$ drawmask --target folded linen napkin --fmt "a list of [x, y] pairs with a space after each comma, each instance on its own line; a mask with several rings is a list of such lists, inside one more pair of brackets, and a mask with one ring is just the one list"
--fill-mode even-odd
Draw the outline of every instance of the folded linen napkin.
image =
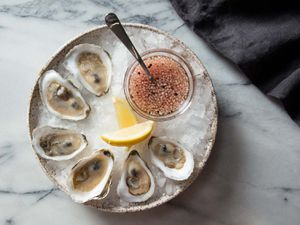
[[299, 1], [295, 1], [287, 0], [283, 1], [251, 0], [170, 0], [176, 11], [193, 31], [207, 41], [210, 45], [224, 56], [236, 64], [261, 91], [280, 100], [291, 117], [300, 125], [300, 12]]

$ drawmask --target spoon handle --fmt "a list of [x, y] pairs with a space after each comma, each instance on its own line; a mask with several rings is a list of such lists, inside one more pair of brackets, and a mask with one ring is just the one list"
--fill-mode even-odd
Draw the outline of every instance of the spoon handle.
[[120, 40], [126, 47], [131, 53], [134, 57], [139, 63], [142, 67], [146, 73], [150, 80], [152, 80], [152, 77], [147, 67], [139, 54], [129, 38], [116, 14], [112, 13], [110, 13], [106, 15], [105, 20], [106, 23], [109, 28]]

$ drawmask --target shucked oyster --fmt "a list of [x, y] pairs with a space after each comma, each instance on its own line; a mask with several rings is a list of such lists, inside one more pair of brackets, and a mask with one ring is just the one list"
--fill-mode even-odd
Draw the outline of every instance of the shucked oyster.
[[98, 96], [105, 94], [108, 90], [110, 85], [111, 79], [111, 72], [112, 68], [111, 61], [107, 53], [99, 46], [92, 44], [80, 44], [71, 49], [67, 55], [64, 64], [67, 69], [78, 79], [87, 90], [94, 94]]
[[80, 120], [85, 118], [89, 115], [90, 107], [83, 98], [77, 88], [74, 87], [71, 83], [60, 76], [57, 72], [53, 70], [49, 70], [42, 75], [39, 81], [40, 94], [43, 102], [49, 111], [55, 115], [63, 119], [74, 120]]
[[77, 202], [82, 203], [92, 199], [102, 199], [106, 197], [110, 189], [112, 167], [113, 169], [114, 158], [111, 152], [107, 150], [101, 149], [103, 150], [98, 150], [89, 156], [80, 160], [72, 169], [70, 174], [69, 181], [69, 188], [70, 194], [73, 200]]
[[185, 180], [190, 176], [194, 168], [194, 162], [192, 153], [187, 150], [182, 146], [174, 140], [166, 137], [152, 137], [149, 141], [149, 148], [150, 152], [151, 162], [159, 168], [163, 172], [165, 176], [171, 179], [180, 181]]
[[136, 150], [132, 150], [129, 154], [124, 164], [123, 171], [122, 175], [117, 188], [117, 192], [120, 197], [124, 200], [128, 202], [141, 202], [145, 201], [151, 197], [154, 193], [155, 185], [153, 177], [151, 172], [148, 168], [146, 164], [141, 158], [139, 154]]
[[33, 130], [33, 146], [36, 152], [42, 157], [46, 159], [56, 160], [58, 161], [63, 160], [67, 160], [72, 158], [81, 152], [87, 145], [87, 141], [85, 136], [75, 131], [62, 128], [56, 128], [48, 126], [40, 127]]

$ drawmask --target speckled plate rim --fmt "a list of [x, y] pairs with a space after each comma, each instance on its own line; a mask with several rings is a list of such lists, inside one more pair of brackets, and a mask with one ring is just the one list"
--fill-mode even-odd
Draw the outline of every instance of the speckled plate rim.
[[[196, 54], [188, 47], [184, 43], [167, 32], [158, 29], [151, 26], [137, 23], [123, 23], [124, 27], [129, 27], [140, 28], [148, 30], [165, 36], [173, 41], [178, 43], [184, 47], [194, 59], [195, 61], [203, 67], [204, 78], [210, 87], [211, 91], [212, 98], [214, 105], [214, 113], [210, 125], [211, 138], [207, 142], [205, 148], [205, 154], [201, 162], [201, 166], [194, 171], [191, 177], [185, 182], [185, 186], [181, 189], [178, 190], [171, 195], [163, 196], [157, 200], [146, 205], [134, 205], [129, 207], [107, 208], [102, 208], [92, 201], [84, 204], [102, 211], [118, 213], [135, 212], [141, 211], [153, 208], [161, 205], [169, 201], [188, 188], [196, 179], [203, 169], [208, 159], [213, 147], [216, 138], [218, 119], [218, 111], [216, 95], [212, 82], [206, 69]], [[39, 77], [46, 71], [54, 59], [66, 48], [74, 42], [81, 38], [84, 35], [88, 35], [93, 32], [100, 30], [107, 27], [106, 25], [102, 25], [95, 28], [89, 30], [85, 32], [81, 33], [74, 38], [69, 41], [65, 44], [53, 55], [50, 58], [46, 64], [41, 70], [38, 74], [31, 92], [29, 99], [27, 118], [29, 134], [29, 139], [32, 146], [32, 132], [34, 128], [31, 122], [31, 117], [33, 113], [33, 105], [34, 93], [37, 88], [38, 82]], [[55, 180], [51, 174], [51, 171], [46, 170], [45, 166], [46, 160], [40, 158], [32, 147], [32, 150], [36, 158], [39, 162], [42, 169], [47, 176], [58, 188], [64, 192], [66, 192], [64, 188]]]

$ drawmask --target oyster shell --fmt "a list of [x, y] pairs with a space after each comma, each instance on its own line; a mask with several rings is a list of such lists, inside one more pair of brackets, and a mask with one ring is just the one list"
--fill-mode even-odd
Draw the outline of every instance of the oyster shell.
[[50, 112], [59, 117], [63, 119], [74, 120], [81, 120], [87, 117], [90, 111], [90, 108], [76, 87], [72, 85], [72, 83], [62, 78], [60, 74], [53, 70], [49, 70], [42, 75], [39, 81], [39, 86], [41, 98], [44, 104]]
[[94, 152], [94, 153], [89, 156], [80, 160], [71, 170], [69, 178], [69, 190], [71, 198], [75, 201], [79, 203], [83, 203], [89, 200], [94, 199], [101, 199], [105, 198], [108, 194], [110, 189], [111, 181], [111, 174], [114, 162], [114, 158], [112, 154], [109, 150], [101, 149]]
[[151, 172], [144, 161], [141, 158], [139, 154], [136, 150], [132, 150], [129, 154], [124, 164], [122, 175], [117, 188], [117, 192], [120, 198], [128, 202], [142, 202], [148, 200], [153, 194], [155, 189], [155, 185], [153, 177]]
[[193, 171], [194, 167], [194, 162], [192, 153], [184, 148], [184, 147], [174, 140], [167, 137], [152, 137], [149, 141], [148, 146], [149, 146], [151, 162], [156, 166], [163, 172], [165, 176], [173, 180], [177, 180], [179, 181], [188, 179]]
[[88, 144], [85, 136], [82, 134], [72, 130], [62, 128], [58, 128], [47, 126], [39, 127], [33, 130], [33, 136], [32, 140], [33, 146], [35, 150], [42, 158], [59, 161], [71, 159], [81, 152]]
[[76, 46], [68, 53], [64, 62], [65, 67], [77, 78], [86, 89], [97, 96], [101, 96], [107, 92], [109, 88], [111, 80], [112, 67], [110, 58], [107, 53], [99, 46], [92, 44], [81, 44]]

